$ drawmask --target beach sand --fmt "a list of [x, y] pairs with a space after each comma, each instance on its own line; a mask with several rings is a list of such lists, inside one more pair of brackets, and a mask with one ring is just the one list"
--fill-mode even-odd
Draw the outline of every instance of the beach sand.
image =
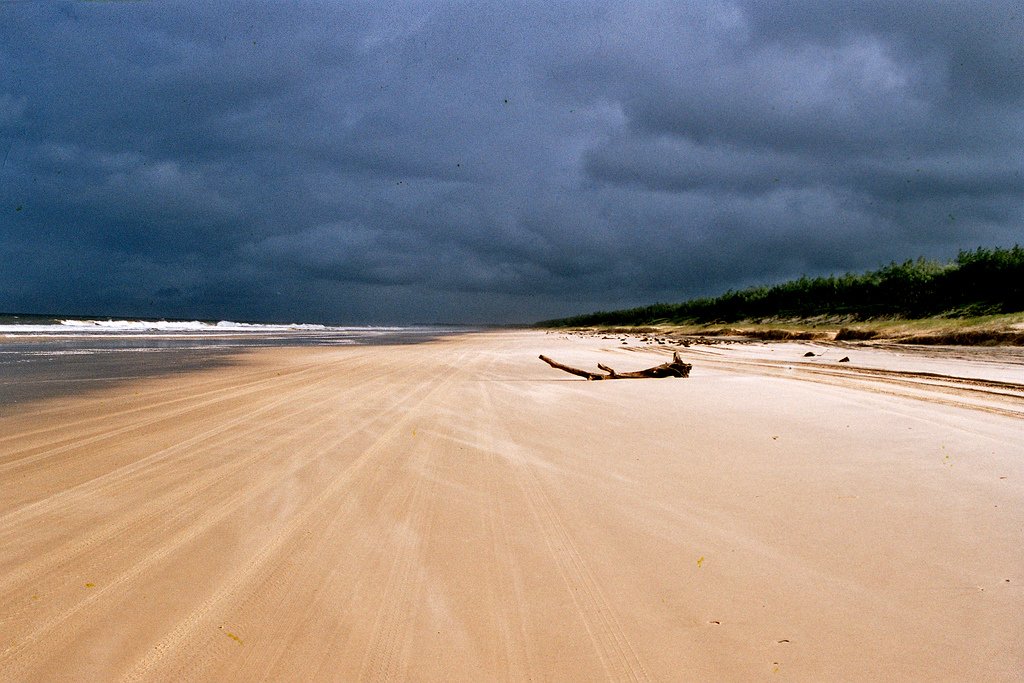
[[[416, 345], [261, 349], [191, 372], [133, 379], [105, 389], [35, 400], [4, 409], [0, 423], [0, 680], [871, 680], [1020, 680], [1024, 675], [1024, 368], [998, 356], [917, 355], [905, 351], [770, 344], [684, 348], [683, 359], [694, 364], [691, 378], [589, 382], [552, 369], [536, 358], [540, 352], [571, 365], [635, 370], [666, 361], [667, 348], [530, 331], [465, 334]], [[826, 356], [802, 358], [809, 348]]]

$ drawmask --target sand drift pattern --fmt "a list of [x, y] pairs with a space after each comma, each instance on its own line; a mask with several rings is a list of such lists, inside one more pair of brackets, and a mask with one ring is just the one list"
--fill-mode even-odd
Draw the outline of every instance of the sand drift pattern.
[[[926, 377], [866, 374], [845, 366], [793, 366], [770, 353], [801, 354], [798, 345], [766, 345], [759, 350], [682, 349], [694, 372], [686, 381], [585, 382], [536, 361], [543, 349], [582, 367], [610, 358], [625, 371], [671, 359], [667, 350], [613, 348], [601, 340], [506, 332], [447, 336], [425, 344], [259, 348], [189, 372], [131, 378], [111, 387], [8, 405], [0, 421], [0, 680], [452, 680], [517, 679], [653, 680], [854, 679], [1012, 680], [1019, 675], [1024, 617], [1018, 536], [1024, 524], [1024, 456], [1014, 387], [956, 383], [957, 362]], [[879, 354], [871, 362], [912, 373], [905, 357]]]

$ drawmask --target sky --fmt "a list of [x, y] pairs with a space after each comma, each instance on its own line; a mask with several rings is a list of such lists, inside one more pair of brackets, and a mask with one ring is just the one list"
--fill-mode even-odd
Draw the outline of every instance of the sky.
[[1024, 243], [1024, 20], [1020, 2], [789, 1], [544, 2], [60, 2], [0, 1], [0, 311], [359, 324], [527, 322], [584, 312], [682, 300], [796, 277], [860, 271], [919, 256], [950, 260], [960, 249]]

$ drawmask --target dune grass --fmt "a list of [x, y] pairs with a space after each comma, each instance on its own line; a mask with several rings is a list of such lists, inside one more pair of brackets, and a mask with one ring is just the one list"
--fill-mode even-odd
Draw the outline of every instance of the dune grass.
[[1004, 343], [1024, 345], [1024, 247], [962, 250], [953, 262], [943, 263], [921, 259], [895, 263], [867, 273], [813, 278], [804, 277], [784, 283], [729, 292], [719, 297], [695, 299], [676, 304], [660, 304], [618, 311], [598, 312], [538, 323], [540, 327], [613, 329], [617, 327], [643, 333], [646, 328], [659, 333], [716, 335], [733, 334], [768, 339], [839, 338], [849, 340], [930, 338], [956, 340], [949, 343]]
[[567, 326], [563, 328], [605, 335], [629, 335], [655, 338], [668, 337], [746, 338], [770, 341], [793, 341], [806, 340], [860, 342], [884, 342], [908, 344], [991, 345], [1024, 345], [1024, 313], [969, 317], [949, 317], [937, 316], [916, 319], [890, 318], [851, 322], [846, 318], [782, 319], [755, 321], [738, 321], [730, 325], [712, 324], [662, 324], [635, 326], [623, 325]]

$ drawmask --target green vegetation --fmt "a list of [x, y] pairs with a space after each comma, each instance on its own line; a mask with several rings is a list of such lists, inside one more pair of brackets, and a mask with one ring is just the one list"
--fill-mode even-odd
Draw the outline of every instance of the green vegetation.
[[889, 318], [912, 319], [940, 316], [951, 318], [973, 318], [1024, 311], [1024, 248], [1017, 245], [1011, 248], [983, 248], [960, 252], [954, 262], [942, 263], [921, 259], [891, 264], [874, 271], [858, 274], [798, 279], [779, 284], [728, 292], [720, 297], [695, 299], [677, 304], [660, 304], [625, 310], [594, 313], [539, 323], [544, 327], [675, 324], [709, 324], [786, 319], [805, 319], [826, 316], [854, 321], [863, 321]]

